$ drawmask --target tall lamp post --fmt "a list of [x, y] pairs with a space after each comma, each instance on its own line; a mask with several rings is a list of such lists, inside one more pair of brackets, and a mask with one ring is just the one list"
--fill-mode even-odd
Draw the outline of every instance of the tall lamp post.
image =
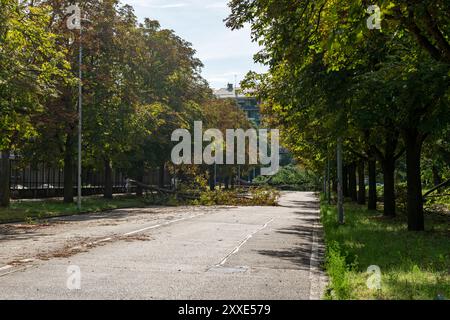
[[82, 108], [82, 59], [83, 55], [82, 38], [81, 11], [78, 4], [69, 6], [66, 10], [66, 14], [70, 14], [67, 20], [67, 26], [69, 30], [79, 30], [79, 72], [78, 95], [78, 160], [77, 183], [77, 204], [78, 210], [81, 210], [82, 190], [82, 115], [83, 117]]

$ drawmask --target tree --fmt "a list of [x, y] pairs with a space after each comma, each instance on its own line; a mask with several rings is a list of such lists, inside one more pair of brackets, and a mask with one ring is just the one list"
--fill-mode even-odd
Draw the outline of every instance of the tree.
[[[235, 99], [219, 99], [211, 97], [212, 98], [208, 99], [201, 105], [202, 109], [202, 116], [205, 129], [219, 129], [224, 135], [228, 129], [242, 129], [245, 131], [252, 128], [253, 126], [242, 109], [238, 106]], [[233, 181], [233, 178], [237, 176], [238, 172], [241, 173], [241, 176], [249, 172], [251, 168], [251, 165], [230, 165], [216, 165], [217, 175], [223, 178], [225, 183], [225, 187], [228, 188]], [[215, 182], [213, 178], [214, 174], [214, 167], [208, 167], [210, 179], [210, 185], [211, 189], [215, 188]], [[222, 141], [222, 144], [218, 146], [226, 155], [227, 150], [225, 141]], [[246, 159], [248, 159], [249, 148], [246, 148]]]
[[1, 0], [0, 29], [0, 150], [2, 154], [2, 170], [0, 188], [0, 206], [9, 206], [9, 156], [12, 151], [16, 151], [23, 142], [35, 135], [36, 131], [31, 120], [33, 115], [43, 111], [43, 104], [47, 96], [53, 96], [58, 94], [57, 83], [69, 78], [68, 64], [65, 58], [64, 49], [59, 46], [56, 40], [57, 36], [48, 29], [51, 18], [51, 12], [48, 6], [30, 3], [26, 1]]
[[117, 163], [123, 153], [130, 149], [131, 140], [129, 136], [131, 124], [130, 119], [134, 111], [134, 105], [138, 102], [137, 95], [137, 86], [133, 59], [138, 55], [139, 45], [139, 34], [136, 28], [136, 19], [127, 7], [120, 9], [118, 1], [110, 0], [97, 3], [95, 10], [91, 9], [89, 13], [90, 26], [85, 35], [90, 42], [85, 49], [85, 74], [84, 78], [85, 104], [84, 112], [85, 116], [84, 127], [85, 137], [84, 142], [86, 153], [85, 162], [103, 169], [105, 180], [104, 197], [111, 199], [113, 195], [113, 165]]
[[[310, 85], [306, 88], [314, 93], [317, 86], [325, 91], [315, 97], [332, 97], [338, 91], [340, 96], [328, 100], [340, 105], [339, 111], [328, 110], [327, 114], [348, 123], [346, 128], [341, 124], [338, 132], [348, 137], [349, 129], [363, 129], [362, 122], [367, 122], [369, 134], [361, 133], [366, 137], [370, 158], [376, 153], [381, 161], [385, 174], [385, 203], [391, 212], [395, 212], [395, 204], [393, 174], [396, 160], [401, 154], [400, 136], [405, 144], [408, 172], [408, 224], [410, 230], [424, 230], [420, 174], [420, 155], [423, 142], [430, 132], [442, 129], [448, 121], [448, 40], [446, 36], [449, 26], [448, 3], [441, 1], [382, 1], [381, 6], [386, 19], [382, 31], [367, 30], [366, 22], [368, 17], [364, 9], [365, 1], [352, 0], [335, 2], [323, 1], [235, 1], [229, 2], [232, 12], [226, 21], [228, 26], [233, 29], [241, 28], [246, 23], [251, 23], [253, 39], [265, 48], [255, 56], [256, 61], [269, 65], [269, 70], [263, 90], [273, 97], [269, 103], [281, 105], [280, 109], [287, 109], [297, 105], [309, 105], [312, 114], [323, 109], [321, 104], [301, 96], [308, 91], [298, 89], [304, 81], [304, 71], [320, 59], [324, 69], [329, 75], [342, 74], [360, 91], [356, 97], [346, 90], [352, 90], [351, 85], [346, 87], [333, 84], [329, 86]], [[374, 99], [368, 99], [373, 104], [364, 102], [360, 94], [375, 84], [370, 78], [375, 78], [379, 85], [371, 94], [388, 104], [383, 105]], [[381, 126], [385, 134], [384, 151], [370, 140]], [[282, 124], [294, 116], [281, 113], [276, 116]], [[301, 113], [295, 112], [297, 117], [308, 119], [303, 108]], [[282, 91], [273, 94], [272, 88]], [[334, 133], [331, 126], [323, 126]], [[364, 80], [359, 87], [357, 81]]]

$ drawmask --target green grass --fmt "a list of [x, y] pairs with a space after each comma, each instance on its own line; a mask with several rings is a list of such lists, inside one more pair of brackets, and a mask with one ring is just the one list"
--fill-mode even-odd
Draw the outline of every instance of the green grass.
[[122, 208], [141, 207], [148, 205], [143, 199], [130, 196], [120, 196], [110, 200], [98, 197], [91, 197], [83, 199], [82, 206], [82, 210], [78, 211], [76, 204], [65, 204], [61, 201], [53, 200], [31, 201], [21, 201], [13, 202], [9, 208], [0, 208], [0, 223], [15, 222], [26, 222], [31, 223], [37, 220], [46, 219], [58, 216], [64, 216], [97, 212]]
[[[408, 232], [404, 215], [394, 219], [382, 219], [379, 212], [369, 212], [363, 207], [347, 203], [345, 207], [346, 225], [338, 225], [336, 221], [337, 214], [335, 206], [330, 206], [322, 202], [321, 210], [322, 220], [324, 227], [327, 250], [325, 267], [330, 277], [330, 285], [327, 291], [327, 299], [392, 299], [401, 300], [422, 299], [429, 300], [441, 296], [450, 299], [450, 220], [448, 216], [427, 214], [426, 221], [427, 231], [422, 233]], [[367, 268], [373, 265], [379, 266], [381, 270], [381, 290], [369, 289], [367, 283], [369, 276]]]

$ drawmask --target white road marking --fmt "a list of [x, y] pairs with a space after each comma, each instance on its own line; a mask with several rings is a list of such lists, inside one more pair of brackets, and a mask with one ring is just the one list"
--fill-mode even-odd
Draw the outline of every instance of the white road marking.
[[190, 217], [177, 219], [169, 221], [161, 224], [154, 225], [144, 228], [134, 231], [124, 234], [122, 235], [125, 236], [129, 236], [144, 232], [150, 230], [165, 226], [178, 222], [195, 218], [201, 216], [206, 215], [204, 214], [201, 214]]
[[260, 228], [254, 232], [248, 235], [234, 250], [230, 253], [218, 264], [214, 267], [220, 267], [224, 265], [228, 260], [231, 256], [239, 252], [240, 248], [244, 245], [257, 233], [265, 229], [270, 223], [274, 221], [274, 218], [271, 219], [271, 220], [266, 223]]
[[[0, 277], [3, 277], [10, 274], [17, 273], [17, 272], [25, 270], [30, 268], [34, 266], [32, 265], [29, 265], [25, 266], [21, 268], [15, 269], [11, 271], [1, 274], [0, 273]], [[14, 266], [4, 266], [6, 267], [10, 267], [6, 269], [8, 270], [10, 269]]]
[[[154, 229], [172, 224], [181, 221], [192, 219], [201, 216], [206, 215], [204, 214], [205, 213], [189, 217], [172, 220], [165, 223], [163, 223], [155, 225], [134, 231], [123, 234], [122, 236], [129, 236], [144, 232], [149, 230]], [[83, 245], [81, 245], [70, 248], [70, 250], [82, 250], [85, 246], [95, 245], [111, 241], [114, 239], [110, 237], [107, 238], [103, 239]], [[10, 270], [13, 266], [9, 265], [7, 265], [3, 267], [0, 267], [0, 271]], [[32, 259], [25, 259], [18, 261], [22, 263], [27, 263], [35, 261], [35, 259], [30, 258]], [[0, 276], [4, 276], [13, 272], [7, 272], [9, 273], [1, 274]], [[16, 271], [19, 271], [28, 268], [28, 266], [26, 267]]]
[[0, 271], [8, 270], [9, 269], [13, 267], [14, 266], [8, 265], [5, 266], [0, 268]]

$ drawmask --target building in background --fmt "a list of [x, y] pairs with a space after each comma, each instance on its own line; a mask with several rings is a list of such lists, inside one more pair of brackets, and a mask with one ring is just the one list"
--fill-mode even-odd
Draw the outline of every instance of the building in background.
[[260, 111], [260, 104], [258, 100], [254, 97], [248, 96], [244, 94], [240, 88], [235, 88], [232, 84], [228, 84], [226, 88], [222, 88], [214, 91], [215, 96], [220, 99], [236, 99], [236, 102], [242, 110], [246, 113], [249, 120], [256, 124], [256, 126], [259, 126], [261, 122]]

